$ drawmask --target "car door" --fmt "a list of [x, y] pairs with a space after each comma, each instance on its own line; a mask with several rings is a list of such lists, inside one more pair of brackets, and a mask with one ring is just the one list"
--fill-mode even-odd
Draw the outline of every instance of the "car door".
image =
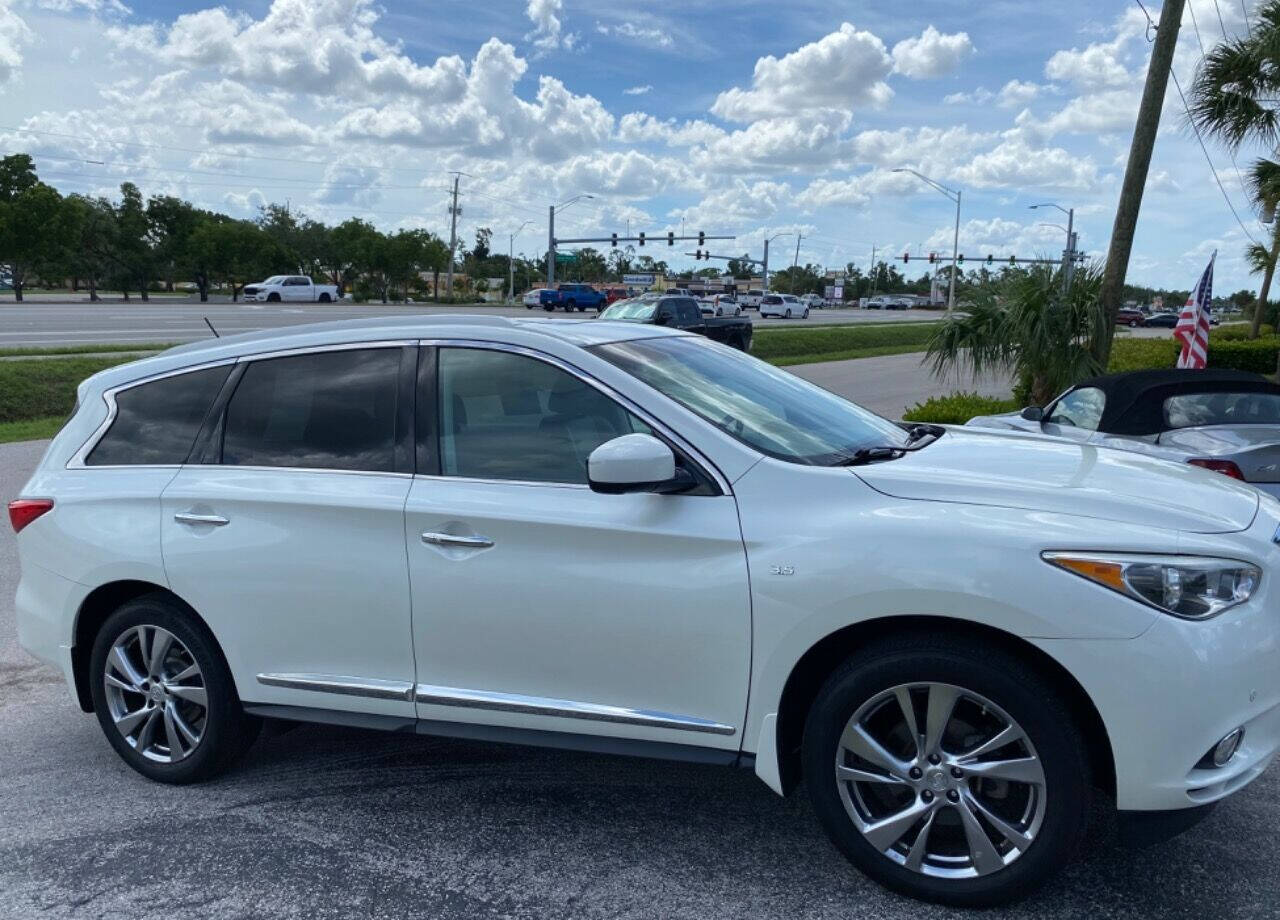
[[241, 361], [229, 382], [215, 421], [208, 422], [192, 455], [161, 497], [161, 543], [170, 586], [206, 620], [225, 652], [242, 700], [328, 710], [353, 710], [412, 718], [411, 690], [414, 676], [403, 508], [412, 478], [411, 409], [417, 346], [393, 342], [385, 345], [335, 348]]
[[1072, 390], [1060, 397], [1049, 409], [1041, 425], [1042, 433], [1079, 442], [1087, 442], [1095, 438], [1105, 405], [1105, 394], [1101, 389], [1094, 387], [1082, 387]]
[[311, 286], [308, 279], [294, 276], [286, 278], [283, 288], [284, 294], [282, 300], [296, 302], [311, 301]]
[[406, 535], [413, 597], [419, 719], [738, 749], [747, 691], [751, 630], [746, 561], [734, 499], [706, 468], [685, 459], [703, 483], [694, 493], [676, 495], [596, 493], [586, 483], [586, 458], [594, 447], [617, 436], [656, 429], [587, 378], [550, 357], [494, 348], [441, 346], [423, 366], [418, 393], [419, 467], [406, 508]]

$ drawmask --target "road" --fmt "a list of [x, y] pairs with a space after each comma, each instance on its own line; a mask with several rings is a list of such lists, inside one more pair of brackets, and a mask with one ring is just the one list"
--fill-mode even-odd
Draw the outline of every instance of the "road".
[[[136, 300], [130, 303], [112, 302], [96, 304], [63, 301], [19, 304], [0, 302], [0, 347], [116, 343], [163, 343], [187, 341], [211, 335], [203, 319], [207, 317], [221, 335], [321, 321], [401, 314], [459, 312], [501, 316], [568, 318], [570, 314], [528, 310], [522, 307], [353, 304], [233, 304], [225, 301], [202, 304], [188, 300], [158, 300], [146, 305]], [[908, 311], [813, 310], [809, 320], [760, 319], [752, 312], [751, 319], [762, 327], [812, 325], [836, 323], [881, 323], [937, 319], [941, 313]], [[591, 317], [591, 313], [574, 314], [575, 318]]]
[[992, 397], [1009, 398], [1013, 380], [1004, 374], [984, 375], [974, 381], [969, 375], [951, 374], [944, 378], [936, 378], [922, 361], [923, 354], [897, 355], [789, 366], [787, 370], [876, 412], [888, 418], [899, 419], [905, 410], [926, 399], [959, 390], [974, 391]]
[[[94, 717], [79, 712], [57, 672], [31, 659], [17, 647], [12, 600], [17, 578], [15, 539], [6, 526], [0, 536], [0, 917], [7, 918], [300, 918], [458, 918], [869, 918], [897, 920], [968, 918], [977, 914], [923, 906], [882, 891], [851, 868], [825, 840], [802, 793], [784, 801], [748, 773], [721, 768], [310, 726], [262, 738], [231, 774], [199, 787], [168, 787], [148, 782], [126, 768], [102, 737]], [[1101, 809], [1082, 856], [1045, 890], [1020, 906], [981, 914], [993, 920], [1200, 918], [1235, 920], [1280, 917], [1280, 770], [1275, 770], [1222, 805], [1206, 823], [1166, 845], [1142, 851], [1120, 849]], [[44, 442], [0, 445], [0, 495], [15, 496], [42, 451]]]

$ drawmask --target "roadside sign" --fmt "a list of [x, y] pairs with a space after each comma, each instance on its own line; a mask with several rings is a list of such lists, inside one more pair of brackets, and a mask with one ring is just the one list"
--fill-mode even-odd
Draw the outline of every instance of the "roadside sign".
[[576, 262], [578, 257], [576, 252], [570, 252], [566, 253], [556, 252], [556, 264], [572, 264]]
[[655, 275], [651, 274], [623, 274], [622, 279], [623, 285], [648, 286], [653, 284]]

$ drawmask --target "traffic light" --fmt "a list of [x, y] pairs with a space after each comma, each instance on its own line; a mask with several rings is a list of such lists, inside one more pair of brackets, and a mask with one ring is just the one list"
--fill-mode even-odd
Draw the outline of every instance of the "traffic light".
[[904, 252], [903, 258], [904, 264], [909, 262], [910, 256], [909, 252]]
[[934, 251], [929, 254], [928, 260], [930, 264], [934, 264], [937, 259], [937, 255]]
[[993, 255], [989, 253], [986, 260], [988, 264], [992, 264], [993, 262]]
[[1016, 256], [1010, 256], [1009, 263], [1011, 266], [1016, 265]]
[[701, 250], [695, 250], [695, 261], [700, 261], [702, 258], [702, 254]]
[[641, 230], [638, 237], [638, 245], [642, 248], [645, 244], [645, 233]]
[[698, 246], [701, 247], [705, 245], [705, 232], [699, 230], [698, 237]]
[[668, 245], [673, 247], [675, 239], [673, 231], [668, 231]]
[[611, 244], [612, 248], [616, 248], [618, 243], [618, 236], [616, 232], [611, 234]]
[[965, 257], [963, 254], [959, 254], [957, 260], [959, 263], [963, 263], [965, 259]]

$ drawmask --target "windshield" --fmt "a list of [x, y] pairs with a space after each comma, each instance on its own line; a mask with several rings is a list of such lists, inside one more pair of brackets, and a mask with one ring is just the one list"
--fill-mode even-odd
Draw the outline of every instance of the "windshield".
[[679, 336], [599, 345], [591, 350], [754, 449], [781, 460], [812, 465], [831, 465], [848, 459], [857, 450], [870, 447], [904, 447], [909, 441], [908, 433], [895, 424], [802, 379], [745, 354], [698, 337]]
[[275, 276], [271, 276], [266, 279], [262, 284], [273, 284], [278, 283], [284, 280], [285, 276], [281, 275], [277, 275]]
[[1166, 425], [1171, 429], [1204, 426], [1227, 425], [1280, 425], [1280, 395], [1260, 392], [1242, 393], [1225, 392], [1177, 395], [1166, 399], [1163, 407]]
[[631, 299], [615, 302], [599, 314], [598, 319], [640, 322], [647, 322], [652, 319], [656, 308], [656, 301], [650, 300]]

